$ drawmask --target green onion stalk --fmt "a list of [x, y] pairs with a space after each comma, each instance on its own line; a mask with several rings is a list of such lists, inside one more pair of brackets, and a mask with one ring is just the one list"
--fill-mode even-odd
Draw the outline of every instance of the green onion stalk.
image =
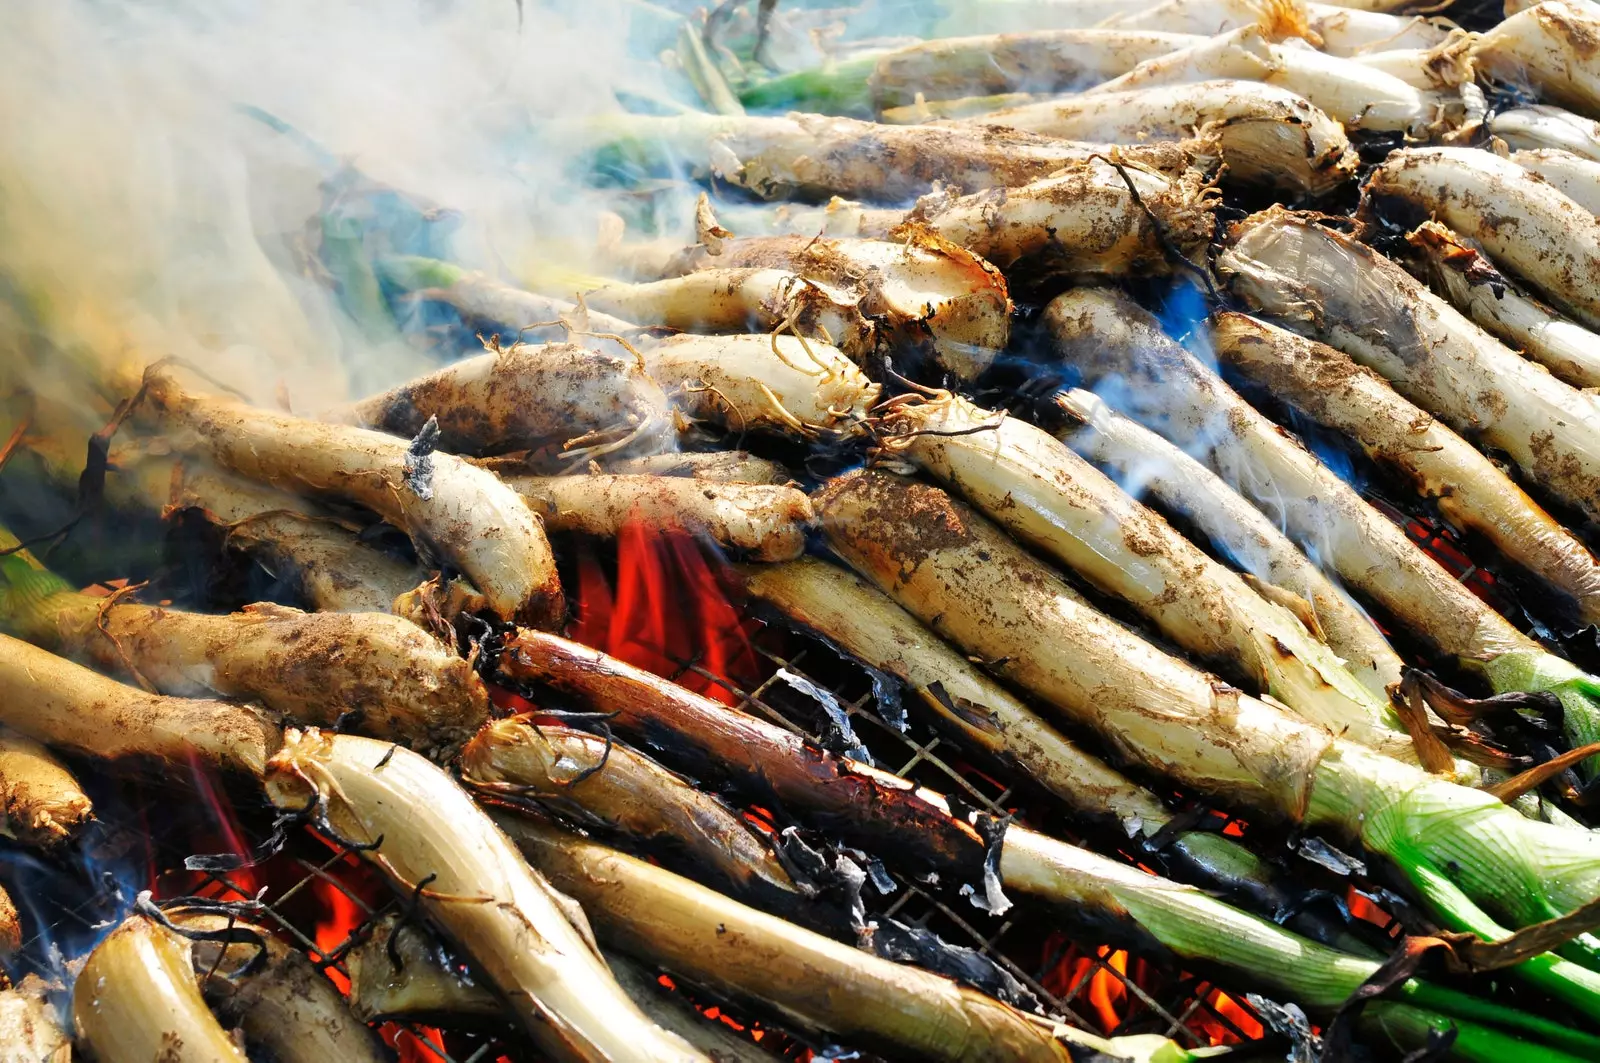
[[869, 118], [875, 111], [871, 82], [879, 56], [870, 54], [794, 71], [752, 83], [739, 91], [739, 101], [748, 109], [760, 111], [801, 110]]
[[[1122, 757], [1232, 806], [1248, 807], [1382, 856], [1417, 884], [1445, 877], [1474, 905], [1517, 928], [1583, 907], [1600, 896], [1600, 835], [1527, 819], [1489, 793], [1452, 783], [1314, 725], [1273, 701], [1251, 697], [1167, 654], [1082, 601], [1057, 574], [992, 523], [939, 489], [879, 471], [836, 477], [812, 497], [830, 546], [846, 562], [959, 648], [1064, 715], [1104, 736]], [[1600, 977], [1586, 942], [1576, 941], [1561, 956], [1510, 969], [1594, 1019], [1600, 1019]], [[1440, 914], [1481, 920], [1476, 910], [1458, 905]]]
[[[1236, 224], [1217, 268], [1237, 296], [1264, 315], [1336, 349], [1386, 379], [1396, 393], [1473, 439], [1511, 455], [1532, 481], [1581, 508], [1595, 497], [1595, 452], [1600, 445], [1593, 400], [1487, 335], [1389, 259], [1346, 235], [1325, 229], [1308, 216], [1273, 207]], [[1292, 536], [1322, 544], [1325, 564], [1419, 636], [1481, 671], [1496, 693], [1547, 692], [1561, 700], [1567, 737], [1576, 748], [1600, 740], [1600, 681], [1526, 636], [1459, 583], [1315, 460], [1273, 471], [1270, 506], [1282, 510]], [[1197, 392], [1197, 385], [1180, 388], [1163, 380], [1163, 394]], [[1600, 759], [1590, 758], [1584, 769], [1593, 776]], [[1198, 378], [1210, 393], [1221, 394], [1203, 375]], [[1518, 522], [1530, 528], [1535, 520], [1525, 514]]]
[[[1380, 960], [1318, 944], [1196, 890], [1015, 824], [988, 840], [966, 819], [952, 815], [948, 800], [871, 767], [830, 753], [781, 728], [723, 706], [587, 647], [544, 633], [524, 632], [499, 660], [502, 679], [515, 686], [558, 693], [574, 705], [607, 709], [610, 729], [670, 768], [730, 794], [781, 805], [840, 840], [878, 856], [911, 875], [936, 874], [947, 883], [965, 883], [991, 911], [1008, 905], [1007, 895], [1024, 895], [1064, 913], [1112, 922], [1126, 930], [1132, 941], [1189, 969], [1222, 967], [1316, 1014], [1331, 1014], [1380, 968]], [[1515, 1036], [1582, 1056], [1597, 1044], [1593, 1035], [1418, 978], [1397, 987], [1395, 1001], [1442, 1017], [1494, 1025]], [[1600, 975], [1574, 967], [1572, 978], [1552, 983], [1573, 1008], [1600, 1022]], [[919, 528], [895, 520], [896, 538], [908, 539], [909, 557], [925, 553], [929, 537], [948, 539], [935, 516]], [[980, 626], [993, 623], [986, 591], [965, 597]], [[1057, 633], [1047, 624], [1029, 623], [1035, 645], [1057, 645]], [[1144, 692], [1136, 679], [1124, 685], [1136, 699]], [[1026, 567], [1044, 568], [1012, 545]], [[1185, 721], [1178, 729], [1186, 737], [1195, 731]], [[1010, 542], [995, 531], [996, 547]]]

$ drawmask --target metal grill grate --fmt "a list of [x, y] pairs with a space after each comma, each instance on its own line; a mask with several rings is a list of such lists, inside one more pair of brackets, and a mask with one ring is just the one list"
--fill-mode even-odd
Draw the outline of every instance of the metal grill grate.
[[[937, 930], [947, 941], [974, 949], [999, 964], [1031, 990], [1047, 1008], [1076, 1025], [1110, 1034], [1158, 1033], [1188, 1045], [1206, 1045], [1202, 1022], [1246, 1042], [1263, 1036], [1259, 1018], [1241, 995], [1228, 997], [1257, 1027], [1249, 1032], [1213, 1003], [1216, 986], [1186, 973], [1155, 996], [1143, 982], [1109, 962], [1116, 953], [1099, 943], [1068, 940], [1051, 955], [1019, 937], [1031, 926], [1023, 918], [993, 918], [963, 901], [956, 902], [892, 872], [897, 888], [883, 905], [868, 912]], [[817, 741], [815, 705], [778, 676], [780, 668], [834, 695], [856, 728], [856, 733], [881, 767], [934, 790], [954, 794], [995, 816], [1006, 817], [1017, 813], [1015, 784], [967, 764], [959, 743], [947, 735], [918, 727], [914, 712], [907, 731], [901, 731], [877, 713], [871, 675], [814, 638], [748, 614], [745, 618], [752, 648], [771, 670], [750, 690], [695, 663], [685, 664], [679, 677], [690, 672], [728, 692], [738, 708]], [[1082, 1000], [1099, 973], [1113, 980], [1124, 1000], [1138, 1003], [1125, 1008], [1122, 1021], [1108, 1028], [1089, 1014]], [[1043, 983], [1068, 957], [1068, 948], [1080, 967], [1063, 992], [1053, 992]], [[1026, 901], [1012, 911], [1026, 911]]]
[[[996, 962], [1031, 990], [1048, 1009], [1085, 1028], [1110, 1034], [1158, 1033], [1188, 1045], [1205, 1045], [1221, 1030], [1244, 1042], [1261, 1035], [1261, 1027], [1241, 1029], [1257, 1017], [1242, 996], [1228, 995], [1237, 1011], [1219, 1009], [1215, 984], [1192, 975], [1150, 977], [1140, 973], [1142, 965], [1100, 943], [1057, 931], [1025, 898], [1003, 919], [989, 916], [948, 891], [893, 875], [896, 888], [885, 897], [866, 890], [869, 913], [937, 931], [949, 943], [968, 946]], [[813, 700], [780, 678], [779, 669], [807, 680], [836, 697], [880, 766], [1000, 816], [1049, 813], [1048, 802], [1017, 781], [970, 764], [959, 743], [912, 718], [908, 731], [897, 730], [877, 712], [872, 675], [819, 640], [745, 612], [725, 636], [753, 649], [759, 674], [739, 679], [714, 673], [700, 662], [738, 657], [699, 646], [697, 658], [680, 664], [675, 680], [697, 679], [720, 688], [737, 707], [818, 741], [819, 713]], [[269, 885], [262, 910], [251, 917], [303, 951], [319, 969], [343, 976], [346, 957], [379, 917], [402, 908], [404, 901], [382, 886], [354, 853], [334, 849], [307, 830], [296, 833], [284, 851], [245, 874], [173, 872], [193, 850], [193, 838], [164, 841], [152, 861], [158, 898], [196, 892], [221, 900], [250, 900], [262, 882]], [[492, 1035], [451, 1029], [439, 1044], [425, 1027], [390, 1024], [387, 1033], [407, 1036], [406, 1063], [477, 1063], [526, 1055]], [[774, 1035], [762, 1044], [792, 1058], [804, 1053], [805, 1041], [748, 1017], [719, 1001], [700, 1001], [692, 991], [684, 994], [710, 1015], [728, 1014], [734, 1027]], [[335, 941], [318, 939], [327, 904], [312, 903], [318, 890], [337, 890], [358, 912], [355, 928]], [[98, 896], [60, 914], [53, 933], [68, 919], [82, 932], [125, 909], [129, 898]], [[242, 809], [239, 842], [246, 847], [268, 834], [265, 809]], [[147, 829], [141, 812], [130, 804], [128, 831]], [[42, 936], [30, 944], [35, 952], [49, 944]], [[1113, 1024], [1106, 1021], [1108, 1002], [1116, 1005]]]

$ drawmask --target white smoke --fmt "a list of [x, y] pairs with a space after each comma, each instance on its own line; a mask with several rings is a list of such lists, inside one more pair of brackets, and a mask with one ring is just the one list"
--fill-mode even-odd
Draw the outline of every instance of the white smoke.
[[[113, 365], [138, 366], [165, 355], [186, 358], [261, 402], [288, 400], [298, 411], [323, 408], [348, 392], [389, 383], [424, 367], [414, 347], [358, 325], [334, 306], [316, 266], [317, 217], [332, 168], [351, 165], [369, 178], [461, 213], [455, 248], [465, 265], [511, 267], [550, 248], [590, 244], [605, 199], [567, 176], [568, 151], [540, 123], [615, 109], [618, 90], [646, 97], [665, 96], [660, 64], [629, 52], [631, 0], [592, 0], [563, 13], [502, 0], [12, 0], [0, 5], [0, 251], [0, 357], [32, 386], [78, 395]], [[298, 133], [275, 130], [249, 110], [273, 116]]]

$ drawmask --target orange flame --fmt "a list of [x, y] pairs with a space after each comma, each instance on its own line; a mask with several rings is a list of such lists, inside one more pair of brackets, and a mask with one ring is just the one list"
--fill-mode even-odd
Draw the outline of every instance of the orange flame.
[[383, 1027], [380, 1033], [384, 1042], [397, 1051], [398, 1063], [437, 1063], [447, 1057], [443, 1044], [443, 1035], [438, 1028], [422, 1026], [411, 1028], [398, 1027], [391, 1024]]
[[1105, 966], [1096, 968], [1088, 986], [1087, 998], [1103, 1030], [1109, 1033], [1118, 1027], [1124, 1018], [1118, 1007], [1126, 1004], [1128, 991], [1120, 975], [1126, 976], [1128, 963], [1128, 953], [1122, 950], [1111, 952], [1108, 946], [1101, 946], [1096, 952], [1105, 962]]
[[742, 618], [723, 592], [716, 574], [692, 537], [631, 522], [624, 525], [618, 537], [618, 573], [614, 591], [594, 557], [584, 554], [579, 562], [577, 619], [568, 631], [571, 637], [637, 666], [678, 681], [687, 688], [731, 705], [738, 699], [721, 684], [684, 668], [694, 662], [711, 675], [734, 681], [755, 675], [757, 665]]
[[[325, 913], [315, 926], [314, 941], [319, 952], [325, 958], [339, 948], [362, 922], [361, 908], [340, 889], [323, 879], [317, 878], [310, 886]], [[350, 990], [349, 978], [330, 966], [325, 972], [343, 994], [348, 995]]]
[[1205, 1039], [1210, 1046], [1235, 1045], [1243, 1040], [1257, 1041], [1265, 1035], [1264, 1027], [1254, 1015], [1223, 991], [1214, 988], [1199, 994], [1212, 1011], [1197, 1010], [1188, 1025]]

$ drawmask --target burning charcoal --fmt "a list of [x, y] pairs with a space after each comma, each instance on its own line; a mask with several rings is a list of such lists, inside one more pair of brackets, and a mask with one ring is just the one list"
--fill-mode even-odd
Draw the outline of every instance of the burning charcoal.
[[217, 700], [159, 696], [114, 681], [27, 643], [0, 634], [0, 722], [42, 743], [105, 759], [151, 759], [178, 766], [189, 765], [195, 757], [208, 764], [259, 778], [282, 740], [278, 726], [268, 714], [249, 706]]
[[783, 485], [794, 482], [794, 476], [781, 464], [754, 455], [746, 451], [711, 451], [654, 455], [623, 459], [606, 463], [605, 472], [617, 475], [680, 476], [709, 482]]
[[500, 822], [553, 884], [583, 904], [603, 941], [647, 963], [660, 965], [699, 985], [767, 1008], [788, 1020], [829, 1035], [869, 1042], [916, 1058], [958, 1061], [1071, 1060], [1072, 1054], [1047, 1021], [1021, 1013], [945, 978], [884, 960], [759, 912], [663, 870], [588, 841], [507, 817]]
[[1508, 159], [1481, 150], [1464, 148], [1418, 148], [1393, 152], [1369, 178], [1364, 191], [1369, 209], [1390, 219], [1433, 218], [1482, 245], [1497, 264], [1514, 273], [1557, 306], [1591, 328], [1600, 327], [1600, 292], [1590, 279], [1600, 270], [1600, 218]]
[[373, 1031], [355, 1019], [339, 990], [300, 953], [265, 930], [226, 914], [180, 909], [167, 912], [170, 919], [183, 932], [225, 934], [230, 941], [196, 940], [191, 946], [192, 961], [204, 995], [222, 1022], [241, 1029], [251, 1050], [267, 1052], [276, 1063], [382, 1063], [389, 1058]]
[[947, 393], [927, 400], [908, 397], [883, 415], [880, 431], [890, 451], [950, 486], [1017, 538], [1072, 570], [1101, 591], [1127, 602], [1173, 641], [1204, 660], [1223, 662], [1256, 693], [1273, 695], [1307, 718], [1392, 756], [1414, 757], [1411, 741], [1385, 698], [1362, 686], [1329, 648], [1310, 633], [1292, 612], [1252, 591], [1234, 571], [1215, 561], [1064, 444], [1028, 422], [990, 412]]
[[[1110, 149], [1112, 144], [1085, 144], [1013, 129], [931, 126], [914, 129], [819, 115], [798, 114], [781, 118], [687, 114], [668, 117], [607, 114], [585, 131], [600, 155], [624, 156], [629, 163], [669, 169], [680, 155], [694, 171], [708, 173], [768, 200], [793, 197], [817, 201], [836, 196], [896, 204], [943, 184], [974, 191], [1024, 185]], [[1134, 137], [1122, 137], [1129, 164], [1162, 171], [1180, 171], [1207, 148], [1202, 144], [1143, 145]]]
[[[164, 694], [187, 698], [218, 694], [258, 703], [300, 724], [330, 727], [346, 718], [363, 734], [401, 742], [419, 751], [454, 749], [488, 718], [488, 697], [469, 664], [420, 628], [398, 616], [376, 613], [308, 613], [266, 603], [229, 615], [207, 615], [78, 593], [23, 552], [8, 559], [8, 576], [0, 580], [11, 592], [0, 609], [0, 626], [70, 657], [90, 660], [108, 672], [123, 674]], [[9, 535], [0, 527], [0, 542]]]
[[605, 354], [574, 344], [516, 345], [462, 361], [341, 410], [337, 415], [364, 426], [402, 436], [415, 436], [430, 417], [437, 419], [440, 432], [437, 446], [450, 454], [488, 455], [551, 446], [564, 448], [574, 459], [649, 453], [671, 446], [673, 425], [668, 399], [635, 357]]
[[526, 500], [548, 529], [614, 538], [629, 521], [702, 535], [723, 546], [763, 561], [788, 561], [804, 552], [806, 533], [815, 520], [806, 494], [790, 486], [746, 484], [712, 484], [682, 477], [598, 474], [551, 477], [507, 476], [504, 480]]
[[[0, 832], [26, 845], [49, 849], [73, 838], [92, 817], [92, 804], [70, 772], [41, 745], [20, 735], [0, 730]], [[0, 926], [6, 922], [0, 913]], [[10, 922], [16, 922], [14, 910]], [[0, 930], [0, 940], [7, 936]]]
[[1168, 513], [1177, 514], [1197, 528], [1221, 554], [1237, 563], [1251, 588], [1294, 612], [1304, 625], [1344, 660], [1346, 668], [1376, 696], [1388, 697], [1388, 689], [1400, 681], [1405, 664], [1373, 621], [1280, 530], [1278, 524], [1182, 448], [1117, 412], [1089, 391], [1074, 389], [1057, 394], [1055, 404], [1068, 421], [1057, 437], [1124, 484], [1136, 484]]
[[1178, 139], [1197, 127], [1215, 133], [1230, 180], [1279, 189], [1292, 195], [1322, 195], [1352, 179], [1358, 160], [1341, 123], [1289, 89], [1246, 80], [1219, 80], [1054, 98], [966, 118], [968, 124], [997, 125], [1059, 136], [1133, 143], [1148, 137]]
[[267, 792], [277, 806], [290, 812], [314, 807], [331, 833], [353, 845], [457, 947], [511, 1005], [516, 1020], [534, 1041], [562, 1058], [706, 1062], [704, 1056], [653, 1023], [627, 998], [570, 920], [557, 897], [447, 773], [410, 751], [363, 738], [312, 731], [290, 731], [268, 771]]
[[729, 807], [639, 753], [596, 736], [551, 723], [517, 718], [497, 721], [484, 728], [463, 751], [460, 768], [463, 784], [483, 798], [542, 808], [581, 827], [601, 830], [643, 846], [663, 846], [684, 853], [693, 866], [742, 893], [778, 891], [800, 897], [801, 892], [766, 840]]
[[[1478, 247], [1438, 223], [1429, 221], [1406, 235], [1407, 253], [1401, 261], [1408, 270], [1480, 327], [1549, 369], [1557, 378], [1577, 388], [1600, 388], [1600, 335], [1562, 317], [1554, 309], [1524, 293], [1519, 286], [1499, 272]], [[1600, 177], [1600, 163], [1589, 163]], [[1594, 189], [1600, 194], [1600, 181]]]
[[[1001, 675], [1103, 735], [1127, 758], [1217, 798], [1362, 844], [1401, 868], [1447, 919], [1472, 918], [1496, 937], [1504, 932], [1477, 905], [1479, 901], [1518, 925], [1539, 922], [1546, 912], [1577, 910], [1600, 895], [1600, 841], [1590, 833], [1529, 821], [1488, 794], [1447, 782], [1315, 726], [1277, 703], [1254, 699], [1173, 658], [1087, 606], [1058, 577], [985, 519], [940, 491], [889, 474], [865, 472], [834, 478], [814, 498], [832, 549], [903, 605], [967, 652], [996, 663]], [[1514, 970], [1587, 1012], [1600, 1015], [1600, 999], [1586, 970], [1550, 956], [1551, 968]], [[1001, 865], [1007, 887], [1016, 887], [1006, 861], [1028, 835], [1008, 830]]]
[[46, 997], [47, 987], [36, 975], [28, 975], [18, 986], [0, 990], [0, 1043], [7, 1058], [18, 1063], [72, 1063], [72, 1043], [66, 1032], [61, 1028], [56, 1009]]
[[711, 421], [732, 432], [765, 431], [791, 434], [807, 439], [857, 433], [881, 393], [881, 386], [870, 381], [856, 364], [830, 344], [788, 336], [737, 335], [733, 336], [675, 336], [649, 348], [646, 358], [649, 373], [672, 393], [691, 416]]
[[[814, 235], [762, 237], [726, 241], [717, 256], [692, 256], [685, 266], [695, 269], [768, 269], [792, 272], [812, 282], [851, 293], [863, 312], [879, 329], [878, 341], [893, 346], [896, 361], [920, 364], [963, 381], [971, 381], [987, 369], [1009, 338], [1011, 305], [1003, 275], [971, 252], [921, 231], [911, 230], [905, 242], [862, 239], [821, 239]], [[864, 354], [841, 343], [843, 349], [861, 361]]]
[[1579, 539], [1551, 517], [1487, 458], [1448, 428], [1398, 395], [1382, 378], [1331, 347], [1243, 315], [1229, 314], [1217, 317], [1212, 333], [1219, 358], [1256, 384], [1320, 424], [1351, 436], [1372, 459], [1396, 469], [1423, 496], [1433, 499], [1452, 525], [1479, 533], [1508, 557], [1571, 599], [1582, 625], [1600, 625], [1600, 564]]
[[151, 1063], [152, 1059], [178, 1063], [246, 1063], [246, 1054], [207, 1008], [195, 977], [190, 939], [142, 914], [131, 914], [93, 950], [75, 982], [72, 1006], [73, 1023], [78, 1043], [97, 1063]]
[[158, 370], [147, 375], [145, 395], [161, 426], [186, 434], [187, 445], [250, 478], [343, 498], [366, 506], [453, 564], [473, 580], [491, 608], [503, 618], [552, 625], [564, 617], [563, 598], [548, 540], [528, 508], [492, 475], [450, 455], [434, 455], [433, 497], [426, 500], [401, 488], [409, 448], [405, 440], [365, 430], [325, 424], [184, 391], [171, 376]]

